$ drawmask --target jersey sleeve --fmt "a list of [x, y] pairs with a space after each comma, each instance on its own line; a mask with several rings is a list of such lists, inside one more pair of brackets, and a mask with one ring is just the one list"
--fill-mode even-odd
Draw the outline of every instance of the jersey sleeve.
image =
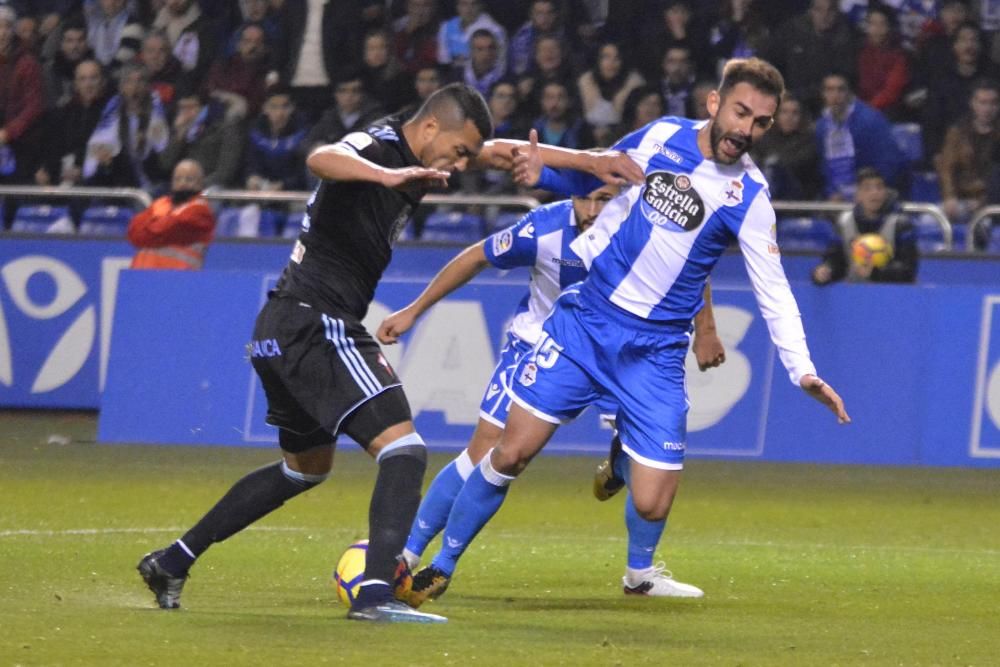
[[484, 250], [486, 257], [490, 264], [499, 269], [510, 269], [522, 266], [533, 266], [537, 256], [537, 236], [535, 227], [534, 212], [529, 212], [511, 227], [496, 232], [486, 239], [484, 245]]
[[747, 271], [758, 306], [766, 322], [770, 336], [788, 373], [792, 383], [798, 386], [803, 375], [816, 373], [816, 369], [810, 358], [800, 313], [781, 264], [775, 233], [776, 218], [765, 188], [761, 188], [750, 206], [745, 219], [738, 232], [738, 239]]
[[337, 148], [345, 149], [376, 164], [384, 164], [384, 156], [386, 148], [382, 140], [367, 131], [356, 131], [348, 134], [343, 137], [334, 144]]

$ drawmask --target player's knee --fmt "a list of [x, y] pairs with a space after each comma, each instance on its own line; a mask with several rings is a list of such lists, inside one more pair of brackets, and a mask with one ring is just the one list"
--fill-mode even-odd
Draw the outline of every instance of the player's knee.
[[287, 458], [281, 463], [281, 472], [288, 479], [304, 489], [308, 489], [316, 486], [320, 484], [328, 478], [331, 467], [330, 465], [322, 466], [315, 466], [303, 465], [297, 462], [294, 469], [290, 464]]
[[380, 449], [376, 457], [377, 463], [382, 463], [389, 459], [396, 457], [405, 456], [411, 457], [417, 459], [421, 464], [426, 465], [427, 461], [427, 452], [425, 443], [419, 434], [415, 432], [411, 432], [387, 444]]
[[514, 476], [518, 476], [527, 466], [531, 458], [515, 448], [499, 445], [492, 450], [491, 459], [492, 466], [496, 471], [505, 475]]
[[669, 513], [670, 505], [669, 499], [663, 499], [655, 497], [646, 497], [638, 496], [633, 494], [632, 501], [638, 515], [642, 518], [648, 521], [659, 521], [665, 519]]

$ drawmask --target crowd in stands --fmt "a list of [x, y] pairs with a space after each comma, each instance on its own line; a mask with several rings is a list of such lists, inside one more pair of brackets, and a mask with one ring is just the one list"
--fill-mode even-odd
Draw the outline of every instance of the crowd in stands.
[[[980, 206], [1000, 202], [1000, 86], [1000, 4], [992, 0], [599, 0], [0, 0], [0, 184], [138, 186], [156, 197], [167, 191], [173, 167], [186, 158], [201, 163], [206, 186], [264, 191], [307, 189], [312, 184], [303, 162], [313, 146], [334, 141], [390, 112], [412, 113], [431, 92], [451, 81], [464, 81], [481, 91], [494, 114], [498, 137], [525, 138], [532, 127], [546, 143], [576, 148], [602, 146], [662, 115], [706, 116], [705, 99], [727, 58], [759, 55], [782, 70], [788, 90], [774, 128], [752, 151], [776, 199], [853, 201], [858, 170], [873, 168], [901, 198], [939, 202], [954, 223], [966, 222]], [[454, 188], [508, 194], [516, 189], [503, 175], [486, 173], [456, 178]]]

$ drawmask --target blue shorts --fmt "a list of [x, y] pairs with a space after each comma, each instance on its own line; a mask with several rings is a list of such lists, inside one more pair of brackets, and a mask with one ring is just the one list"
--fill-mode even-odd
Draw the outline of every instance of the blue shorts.
[[515, 372], [511, 390], [515, 401], [541, 419], [554, 423], [563, 423], [577, 417], [583, 409], [603, 395], [609, 395], [619, 403], [617, 426], [624, 449], [633, 460], [651, 467], [669, 470], [682, 470], [686, 445], [686, 423], [688, 404], [685, 383], [685, 361], [690, 341], [690, 325], [686, 323], [654, 323], [635, 317], [609, 304], [583, 295], [572, 287], [560, 296], [544, 325], [543, 337], [531, 353], [522, 358]]
[[[511, 403], [510, 386], [516, 368], [521, 359], [532, 351], [533, 346], [508, 331], [504, 347], [500, 353], [500, 358], [483, 396], [480, 407], [480, 418], [500, 428], [504, 428]], [[609, 423], [614, 421], [617, 411], [617, 405], [610, 397], [605, 395], [594, 401], [595, 408], [599, 410], [600, 417]]]

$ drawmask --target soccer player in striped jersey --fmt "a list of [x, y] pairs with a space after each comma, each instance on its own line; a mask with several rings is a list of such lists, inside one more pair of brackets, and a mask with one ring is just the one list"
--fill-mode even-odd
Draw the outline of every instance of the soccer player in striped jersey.
[[[560, 295], [532, 352], [521, 359], [511, 381], [512, 406], [500, 441], [472, 472], [453, 504], [427, 598], [446, 587], [464, 550], [502, 504], [510, 484], [544, 446], [560, 424], [573, 419], [599, 396], [610, 394], [619, 404], [617, 426], [624, 453], [616, 469], [625, 478], [636, 513], [659, 528], [647, 534], [646, 557], [631, 559], [623, 580], [625, 594], [644, 594], [676, 583], [664, 568], [651, 563], [680, 480], [687, 440], [685, 366], [692, 319], [702, 306], [702, 292], [714, 265], [732, 240], [739, 243], [757, 302], [791, 381], [832, 411], [840, 423], [850, 422], [841, 397], [818, 376], [807, 347], [800, 315], [782, 268], [766, 181], [746, 152], [772, 125], [784, 88], [780, 72], [763, 60], [752, 58], [727, 62], [719, 89], [708, 96], [709, 119], [702, 122], [666, 116], [621, 139], [613, 148], [627, 153], [646, 174], [643, 185], [630, 187], [606, 206], [593, 226], [571, 245], [590, 271], [585, 281]], [[515, 158], [514, 174], [519, 183], [569, 193], [587, 192], [595, 186], [591, 173], [599, 154], [538, 146], [535, 133]]]
[[[583, 263], [571, 248], [571, 243], [591, 226], [606, 203], [619, 193], [621, 187], [605, 184], [588, 194], [546, 205], [532, 211], [515, 224], [462, 251], [434, 277], [422, 294], [410, 304], [385, 318], [376, 334], [381, 343], [392, 344], [413, 327], [419, 317], [437, 302], [466, 283], [488, 266], [504, 269], [531, 267], [529, 290], [522, 300], [512, 321], [497, 365], [484, 393], [478, 423], [468, 446], [436, 476], [419, 508], [403, 553], [410, 568], [415, 569], [427, 545], [444, 527], [455, 499], [469, 475], [485, 454], [499, 441], [511, 403], [508, 393], [512, 374], [520, 359], [529, 352], [542, 334], [542, 323], [562, 290], [584, 279], [587, 273]], [[724, 350], [715, 330], [710, 303], [695, 318], [696, 337], [693, 346], [700, 369], [718, 366], [724, 359]], [[433, 565], [415, 576], [416, 593], [406, 599], [416, 607], [423, 603], [422, 592], [430, 588], [422, 580], [433, 576], [436, 569]], [[603, 419], [613, 428], [617, 405], [608, 399], [598, 399], [595, 405]], [[628, 503], [626, 513], [626, 523], [630, 536], [649, 530]], [[605, 499], [621, 489], [622, 479], [614, 489], [601, 488], [599, 498]], [[618, 450], [620, 446], [616, 437], [611, 449]]]

